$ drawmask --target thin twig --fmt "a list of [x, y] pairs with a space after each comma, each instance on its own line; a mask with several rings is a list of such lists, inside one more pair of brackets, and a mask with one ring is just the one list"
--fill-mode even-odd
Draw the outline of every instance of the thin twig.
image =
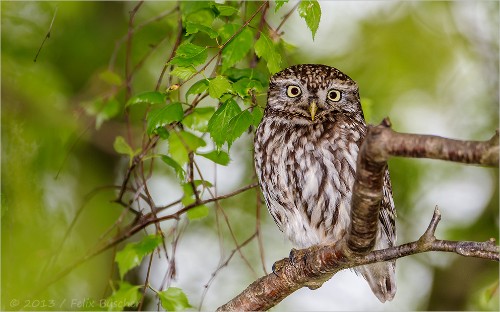
[[[133, 29], [132, 30], [133, 33], [136, 33], [143, 28], [148, 25], [152, 23], [160, 20], [178, 10], [178, 6], [177, 6], [172, 9], [161, 13], [157, 16], [150, 19], [140, 24]], [[129, 35], [127, 30], [127, 33], [117, 40], [115, 44], [115, 47], [112, 54], [108, 65], [108, 69], [113, 72], [116, 59], [116, 57], [119, 49], [127, 39], [128, 35]]]
[[155, 91], [159, 90], [165, 73], [169, 65], [168, 64], [172, 59], [175, 55], [176, 51], [179, 46], [182, 39], [183, 32], [182, 29], [182, 22], [181, 13], [179, 9], [178, 11], [178, 19], [177, 26], [178, 30], [175, 43], [174, 44], [172, 48], [172, 50], [162, 69], [161, 73], [156, 84]]
[[56, 5], [55, 9], [48, 31], [41, 44], [35, 56], [33, 61], [36, 62], [41, 51], [41, 50], [45, 43], [47, 39], [49, 39], [51, 35], [51, 31], [55, 20], [58, 8]]
[[149, 281], [152, 264], [153, 259], [154, 255], [154, 252], [150, 254], [147, 270], [146, 279], [144, 283], [144, 287], [141, 299], [137, 310], [140, 311], [142, 311], [143, 304], [145, 299], [146, 292], [149, 286]]
[[129, 13], [130, 14], [129, 23], [129, 27], [127, 35], [126, 50], [125, 72], [126, 82], [126, 99], [129, 99], [132, 93], [132, 89], [131, 85], [132, 77], [131, 71], [132, 67], [131, 62], [132, 62], [131, 58], [132, 40], [133, 35], [134, 31], [133, 32], [134, 27], [133, 25], [135, 16], [142, 5], [143, 5], [144, 1], [140, 1]]
[[282, 20], [281, 22], [275, 30], [276, 33], [278, 33], [281, 28], [288, 19], [297, 8], [299, 6], [300, 2], [300, 0], [288, 13], [284, 15]]
[[202, 294], [198, 310], [201, 311], [203, 302], [205, 297], [208, 292], [209, 288], [216, 276], [219, 271], [223, 268], [227, 266], [232, 258], [235, 254], [236, 252], [240, 252], [241, 253], [240, 249], [242, 248], [252, 241], [257, 235], [257, 233], [255, 232], [241, 244], [231, 251], [230, 255], [228, 256], [226, 260], [219, 264], [216, 270], [212, 273], [210, 278], [208, 282], [204, 285], [204, 290]]

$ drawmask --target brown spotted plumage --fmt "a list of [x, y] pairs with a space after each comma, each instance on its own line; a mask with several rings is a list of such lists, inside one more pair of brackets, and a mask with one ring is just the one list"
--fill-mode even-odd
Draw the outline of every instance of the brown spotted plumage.
[[[357, 84], [350, 78], [338, 70], [329, 66], [304, 64], [290, 67], [274, 75], [270, 81], [267, 106], [255, 136], [255, 166], [261, 188], [268, 208], [277, 225], [296, 246], [303, 248], [319, 244], [332, 244], [342, 239], [349, 227], [351, 194], [354, 181], [358, 151], [366, 132], [366, 127], [360, 103]], [[394, 262], [384, 262], [359, 267], [354, 270], [363, 275], [374, 293], [380, 301], [392, 300], [396, 291]], [[395, 225], [395, 212], [388, 172], [385, 177], [384, 194], [379, 217], [379, 229], [375, 249], [381, 249], [393, 246], [396, 238]]]

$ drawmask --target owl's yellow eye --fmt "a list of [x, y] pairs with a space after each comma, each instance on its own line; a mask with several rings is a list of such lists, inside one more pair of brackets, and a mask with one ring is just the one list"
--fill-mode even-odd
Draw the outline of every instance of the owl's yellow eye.
[[287, 87], [287, 95], [292, 98], [299, 96], [302, 92], [300, 88], [299, 87], [294, 85], [291, 85]]
[[333, 89], [329, 91], [327, 95], [328, 99], [332, 101], [337, 102], [341, 99], [341, 92], [337, 90]]

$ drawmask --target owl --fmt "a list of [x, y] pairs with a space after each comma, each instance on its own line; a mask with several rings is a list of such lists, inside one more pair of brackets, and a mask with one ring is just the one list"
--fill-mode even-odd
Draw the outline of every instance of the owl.
[[[349, 230], [352, 191], [355, 178], [357, 156], [367, 130], [360, 102], [357, 84], [349, 77], [335, 68], [323, 65], [303, 64], [289, 67], [271, 77], [268, 94], [268, 99], [263, 118], [256, 131], [254, 143], [255, 151], [254, 158], [256, 171], [261, 189], [269, 212], [280, 229], [293, 244], [300, 248], [305, 248], [315, 245], [330, 245], [340, 241]], [[381, 262], [358, 267], [354, 270], [366, 279], [373, 292], [381, 302], [392, 300], [396, 292], [395, 277], [395, 262]], [[394, 246], [396, 238], [395, 225], [395, 211], [389, 175], [387, 170], [384, 179], [383, 196], [379, 218], [375, 249], [382, 249]]]

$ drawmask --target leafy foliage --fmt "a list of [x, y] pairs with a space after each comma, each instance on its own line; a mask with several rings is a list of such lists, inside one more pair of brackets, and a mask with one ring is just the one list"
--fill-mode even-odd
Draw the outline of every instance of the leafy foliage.
[[270, 38], [266, 34], [262, 33], [260, 37], [257, 41], [255, 45], [255, 53], [260, 57], [264, 58], [267, 62], [267, 66], [271, 74], [273, 74], [277, 72], [281, 69], [281, 65], [282, 61], [280, 53], [277, 51], [276, 47]]
[[194, 109], [193, 112], [183, 119], [182, 123], [190, 129], [202, 132], [208, 132], [208, 124], [210, 119], [215, 111], [215, 107], [200, 107]]
[[[241, 113], [241, 109], [238, 105], [235, 100], [230, 99], [219, 107], [210, 120], [208, 124], [208, 130], [215, 144], [219, 148], [226, 142], [230, 141], [234, 141], [234, 135], [228, 132], [230, 123], [233, 118], [237, 116]], [[232, 127], [236, 126], [235, 125], [234, 121]]]
[[145, 92], [135, 95], [128, 100], [126, 106], [128, 106], [140, 104], [147, 104], [151, 105], [158, 104], [164, 104], [166, 103], [166, 99], [165, 94], [158, 92], [154, 91], [152, 92]]
[[162, 307], [167, 311], [181, 311], [193, 307], [189, 303], [188, 299], [186, 295], [180, 288], [174, 287], [169, 287], [166, 291], [157, 292], [160, 299]]
[[231, 82], [226, 78], [223, 76], [218, 76], [210, 80], [208, 90], [210, 96], [216, 99], [217, 99], [221, 98], [224, 94], [233, 92], [232, 91]]
[[321, 9], [318, 1], [314, 0], [310, 1], [309, 0], [305, 0], [300, 2], [298, 9], [299, 15], [305, 20], [308, 27], [311, 30], [313, 39], [314, 39], [317, 30], [319, 26], [321, 15]]
[[288, 0], [277, 0], [275, 1], [276, 5], [275, 8], [275, 12], [276, 12], [286, 3], [288, 3]]
[[115, 259], [118, 265], [120, 276], [123, 280], [124, 275], [131, 269], [139, 265], [142, 261], [143, 257], [153, 252], [163, 241], [161, 236], [157, 235], [150, 235], [143, 238], [140, 242], [132, 243], [127, 244], [124, 249], [123, 249], [117, 253]]
[[179, 66], [172, 70], [170, 74], [183, 80], [187, 80], [191, 78], [197, 71], [194, 67], [183, 67]]
[[197, 155], [199, 155], [208, 159], [214, 162], [215, 163], [225, 166], [229, 164], [230, 160], [229, 156], [226, 152], [218, 150], [220, 151], [213, 151], [206, 153], [197, 153]]
[[205, 141], [201, 138], [189, 132], [185, 131], [178, 131], [169, 136], [168, 140], [169, 146], [169, 151], [172, 158], [173, 159], [182, 166], [187, 163], [189, 159], [188, 154], [191, 152], [195, 152], [198, 148], [206, 145]]
[[186, 101], [189, 95], [200, 94], [208, 90], [209, 85], [209, 81], [207, 79], [203, 79], [198, 81], [191, 86], [186, 93]]
[[177, 48], [175, 57], [170, 61], [171, 64], [180, 66], [185, 67], [195, 66], [203, 64], [208, 56], [207, 48], [195, 45], [189, 42], [185, 42]]
[[107, 307], [108, 311], [121, 311], [128, 307], [134, 307], [138, 306], [142, 295], [139, 290], [141, 286], [132, 285], [127, 282], [123, 281], [118, 281], [118, 290], [113, 291], [113, 294], [105, 300], [105, 304], [103, 306]]
[[181, 165], [171, 157], [166, 155], [161, 155], [161, 160], [166, 164], [174, 169], [176, 173], [180, 180], [184, 180], [185, 176], [185, 171]]
[[147, 123], [147, 133], [150, 135], [157, 132], [158, 129], [163, 127], [176, 121], [181, 121], [183, 117], [183, 111], [181, 103], [171, 103], [162, 108], [157, 109], [152, 111], [148, 114]]
[[233, 66], [247, 55], [253, 45], [253, 32], [248, 28], [244, 28], [242, 30], [242, 25], [234, 24], [225, 24], [219, 31], [220, 36], [222, 42], [226, 42], [230, 40], [228, 44], [223, 48], [222, 53], [222, 65], [221, 72], [225, 72], [229, 68]]
[[133, 150], [123, 137], [119, 136], [117, 137], [116, 137], [114, 142], [113, 147], [116, 152], [120, 154], [128, 155], [130, 160], [130, 165], [132, 161], [132, 160], [141, 150], [140, 148]]

